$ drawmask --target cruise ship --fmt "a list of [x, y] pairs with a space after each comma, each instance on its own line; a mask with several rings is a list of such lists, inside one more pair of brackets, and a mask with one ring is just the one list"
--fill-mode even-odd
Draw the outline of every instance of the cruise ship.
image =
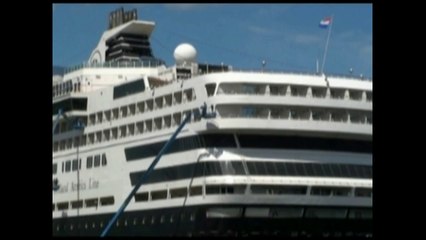
[[[52, 85], [52, 220], [52, 236], [100, 236], [129, 194], [138, 183], [160, 151], [180, 126], [181, 130], [145, 181], [132, 197], [124, 211], [113, 224], [106, 236], [372, 236], [372, 79], [332, 76], [327, 74], [256, 71], [239, 71], [229, 65], [201, 63], [197, 62], [197, 51], [190, 43], [182, 43], [174, 50], [175, 64], [171, 66], [154, 56], [150, 44], [150, 38], [155, 26], [155, 22], [138, 20], [136, 10], [125, 11], [121, 8], [109, 14], [109, 25], [86, 63], [68, 69], [61, 75], [53, 76]], [[213, 117], [204, 117], [206, 112]]]

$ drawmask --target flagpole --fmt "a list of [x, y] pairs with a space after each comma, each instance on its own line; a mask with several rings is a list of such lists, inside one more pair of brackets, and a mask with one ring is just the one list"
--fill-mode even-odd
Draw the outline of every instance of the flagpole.
[[321, 70], [321, 74], [323, 74], [324, 67], [327, 53], [329, 40], [331, 32], [332, 26], [334, 21], [334, 17], [332, 14], [331, 19], [330, 27], [329, 29], [327, 38], [326, 42], [325, 49], [323, 57], [322, 65]]

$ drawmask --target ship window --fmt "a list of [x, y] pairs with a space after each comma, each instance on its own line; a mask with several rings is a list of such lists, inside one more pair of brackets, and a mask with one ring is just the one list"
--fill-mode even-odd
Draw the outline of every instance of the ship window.
[[148, 201], [149, 199], [149, 193], [147, 192], [143, 192], [135, 194], [135, 201], [137, 202], [144, 201]]
[[238, 218], [242, 216], [242, 208], [231, 207], [228, 207], [224, 208], [210, 208], [206, 210], [206, 218]]
[[144, 112], [145, 106], [144, 102], [138, 102], [137, 105], [137, 112], [142, 113]]
[[69, 208], [69, 203], [67, 202], [62, 202], [57, 204], [57, 208], [60, 212], [60, 210], [65, 210]]
[[207, 135], [203, 135], [202, 137], [205, 143], [206, 147], [220, 147], [218, 148], [225, 147], [236, 147], [236, 143], [234, 138], [233, 135], [229, 134], [205, 134]]
[[171, 106], [172, 104], [172, 98], [173, 100], [172, 94], [168, 94], [170, 95], [166, 95], [164, 98], [165, 100], [164, 105], [165, 103], [165, 107]]
[[102, 166], [105, 166], [107, 163], [106, 154], [104, 154], [106, 153], [102, 154]]
[[205, 86], [207, 93], [208, 97], [209, 97], [213, 96], [215, 91], [216, 85], [216, 83], [211, 83], [213, 84], [206, 84]]
[[64, 165], [65, 165], [63, 161], [62, 163], [62, 172], [64, 172]]
[[242, 162], [233, 161], [231, 162], [232, 166], [232, 167], [235, 172], [234, 174], [237, 175], [245, 175], [245, 172]]
[[206, 194], [220, 194], [220, 186], [206, 186]]
[[349, 98], [352, 100], [362, 100], [362, 91], [350, 90], [349, 93]]
[[55, 175], [57, 172], [57, 163], [56, 163], [52, 165], [53, 169], [52, 167], [52, 173]]
[[123, 125], [125, 126], [120, 126], [119, 128], [120, 134], [120, 138], [126, 137], [127, 127], [128, 126]]
[[201, 195], [202, 193], [202, 186], [193, 186], [195, 187], [191, 187], [190, 191], [190, 195], [192, 196]]
[[359, 172], [359, 170], [358, 166], [352, 165], [348, 165], [348, 166], [350, 170], [351, 177], [357, 178], [361, 176]]
[[154, 200], [166, 199], [167, 197], [167, 191], [165, 190], [161, 190], [159, 191], [152, 191], [151, 194], [151, 199]]
[[52, 111], [53, 115], [56, 115], [58, 113], [59, 109], [62, 109], [63, 112], [71, 111], [72, 110], [85, 111], [87, 108], [87, 98], [69, 98], [64, 100], [63, 100], [53, 104], [52, 108], [53, 112]]
[[346, 140], [340, 139], [328, 139], [324, 138], [285, 136], [257, 135], [240, 134], [238, 137], [240, 144], [242, 148], [260, 148], [283, 149], [309, 149], [322, 150], [345, 151], [358, 152], [371, 153], [372, 146], [371, 141]]
[[351, 191], [350, 188], [332, 187], [312, 187], [311, 190], [311, 195], [328, 196], [349, 196]]
[[80, 201], [75, 201], [71, 202], [71, 208], [74, 209], [78, 208], [82, 208], [83, 204], [83, 200], [78, 200]]
[[172, 198], [176, 198], [183, 197], [187, 196], [187, 188], [186, 187], [184, 188], [171, 189], [170, 192], [170, 197]]
[[156, 98], [155, 99], [155, 106], [156, 108], [160, 108], [160, 110], [163, 106], [163, 97], [161, 96]]
[[372, 92], [371, 91], [367, 91], [366, 93], [366, 97], [367, 101], [372, 101], [373, 95], [372, 97]]
[[184, 90], [184, 97], [185, 97], [187, 101], [192, 101], [193, 99], [193, 89], [188, 89]]
[[132, 123], [128, 125], [127, 126], [128, 130], [128, 134], [129, 136], [133, 136], [135, 131], [135, 125], [136, 124]]
[[331, 169], [330, 164], [322, 164], [322, 167], [325, 174], [325, 176], [334, 176]]
[[111, 130], [107, 129], [103, 131], [103, 141], [109, 141], [110, 139], [110, 131]]
[[[147, 183], [154, 183], [178, 180], [194, 177], [221, 175], [245, 175], [245, 172], [241, 162], [235, 161], [230, 161], [226, 162], [204, 162], [198, 167], [196, 163], [180, 165], [177, 167], [167, 167], [155, 170], [147, 181]], [[330, 170], [332, 166], [328, 165], [329, 172], [324, 171], [325, 164], [299, 163], [266, 162], [253, 162], [246, 162], [250, 175], [273, 175], [284, 176], [309, 176], [332, 177]], [[356, 171], [363, 175], [347, 175], [351, 172], [339, 172], [341, 175], [337, 177], [366, 178], [372, 178], [372, 170], [371, 166], [342, 165], [339, 169], [347, 168], [349, 167], [358, 170]], [[146, 171], [130, 172], [130, 179], [133, 187], [145, 172]], [[199, 189], [199, 194], [201, 194], [201, 189]], [[240, 166], [237, 168], [234, 166]]]
[[143, 133], [144, 127], [144, 122], [140, 121], [142, 122], [137, 122], [136, 125], [136, 130], [137, 128], [136, 134]]
[[182, 101], [182, 92], [175, 92], [173, 95], [175, 104], [180, 104]]
[[341, 174], [342, 172], [342, 177], [350, 177], [351, 175], [350, 176], [349, 166], [345, 164], [340, 164]]
[[233, 194], [234, 192], [234, 187], [232, 186], [221, 186], [220, 189], [221, 194]]
[[152, 111], [153, 109], [153, 101], [154, 100], [150, 99], [146, 101], [147, 110]]
[[266, 175], [265, 163], [261, 162], [254, 162], [255, 167], [257, 171], [256, 174], [257, 175]]
[[372, 189], [370, 188], [356, 188], [355, 191], [355, 196], [358, 197], [372, 197]]
[[314, 165], [310, 163], [306, 163], [304, 164], [303, 164], [305, 168], [306, 174], [306, 176], [315, 176], [314, 167]]
[[141, 92], [145, 90], [144, 80], [142, 78], [141, 80], [137, 80], [132, 82], [123, 84], [119, 86], [114, 87], [113, 92], [113, 99], [115, 99], [127, 96], [133, 94], [137, 94], [135, 93]]
[[257, 175], [257, 172], [256, 167], [254, 163], [255, 162], [247, 162], [247, 167], [249, 171], [250, 174], [253, 175]]
[[334, 176], [338, 177], [342, 177], [343, 176], [341, 171], [340, 166], [339, 164], [330, 164], [330, 166]]
[[90, 116], [89, 114], [89, 125], [95, 125], [96, 117], [96, 115], [95, 114], [91, 114]]
[[277, 170], [276, 172], [276, 167], [274, 163], [275, 162], [266, 162], [265, 164], [264, 162], [264, 166], [266, 169], [266, 174], [269, 175], [273, 175], [271, 176], [278, 175]]
[[120, 109], [116, 108], [112, 110], [112, 119], [118, 119], [119, 111], [119, 110]]
[[166, 128], [170, 128], [171, 126], [171, 115], [167, 115], [169, 116], [165, 116], [164, 119], [164, 125]]
[[117, 139], [118, 133], [118, 128], [115, 128], [111, 129], [111, 131], [112, 134], [110, 135], [112, 135], [112, 139]]
[[181, 123], [181, 113], [174, 113], [173, 115], [174, 125], [177, 125]]
[[120, 108], [120, 116], [124, 118], [125, 117], [127, 117], [127, 109], [128, 111], [127, 106], [124, 106]]
[[306, 172], [304, 166], [304, 164], [296, 164], [298, 163], [294, 164], [294, 166], [296, 170], [296, 174], [299, 176], [306, 176]]
[[98, 205], [98, 199], [96, 198], [92, 199], [86, 199], [85, 202], [85, 206], [88, 207], [97, 207]]
[[69, 172], [71, 169], [71, 161], [69, 160], [70, 161], [66, 161], [65, 166], [65, 172]]
[[337, 188], [333, 189], [333, 196], [350, 196], [351, 190], [350, 188]]
[[333, 218], [345, 218], [346, 216], [347, 210], [343, 208], [342, 209], [324, 208], [307, 208], [305, 213], [305, 217], [308, 218], [328, 218], [326, 219]]
[[287, 170], [287, 174], [290, 176], [295, 176], [297, 175], [295, 167], [295, 163], [284, 163], [284, 165]]
[[371, 219], [372, 217], [372, 210], [370, 209], [350, 209], [348, 217], [351, 219]]
[[78, 160], [76, 159], [75, 158], [72, 162], [72, 171], [76, 171], [78, 168]]
[[146, 128], [147, 132], [151, 132], [152, 130], [152, 119], [148, 119], [150, 120], [146, 120], [145, 123]]
[[114, 197], [112, 196], [108, 196], [110, 197], [106, 197], [100, 198], [100, 202], [101, 206], [113, 205], [114, 203]]
[[93, 162], [93, 158], [94, 157], [91, 156], [87, 157], [87, 167], [86, 165], [87, 169], [92, 168]]
[[100, 155], [96, 155], [94, 158], [94, 167], [99, 167], [100, 165]]
[[285, 166], [285, 163], [279, 162], [275, 162], [275, 166], [277, 170], [278, 175], [283, 175], [283, 176], [287, 175], [287, 170]]
[[324, 98], [326, 97], [327, 89], [325, 88], [320, 88], [312, 87], [312, 96], [316, 98]]
[[345, 95], [345, 90], [343, 89], [330, 89], [330, 94], [331, 98], [336, 99], [343, 99]]

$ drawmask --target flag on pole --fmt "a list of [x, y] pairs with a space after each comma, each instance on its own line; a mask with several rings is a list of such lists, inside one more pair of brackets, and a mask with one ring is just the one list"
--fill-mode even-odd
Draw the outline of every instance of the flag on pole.
[[319, 27], [324, 28], [329, 28], [327, 27], [331, 24], [332, 18], [330, 17], [326, 17], [320, 21], [319, 26]]

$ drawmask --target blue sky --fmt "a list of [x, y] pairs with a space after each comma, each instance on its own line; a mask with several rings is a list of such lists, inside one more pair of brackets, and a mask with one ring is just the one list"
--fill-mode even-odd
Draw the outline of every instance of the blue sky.
[[198, 54], [198, 61], [218, 64], [222, 62], [239, 69], [261, 69], [262, 60], [266, 60], [266, 69], [288, 71], [304, 71], [315, 72], [317, 58], [322, 61], [328, 30], [319, 28], [319, 21], [325, 17], [333, 15], [333, 24], [324, 71], [331, 74], [348, 74], [351, 67], [356, 75], [362, 74], [368, 78], [372, 77], [372, 4], [366, 4], [54, 4], [52, 8], [53, 22], [53, 64], [68, 67], [87, 61], [93, 48], [97, 45], [100, 37], [107, 27], [108, 13], [122, 6], [125, 11], [137, 8], [139, 19], [157, 22], [151, 38], [151, 44], [155, 57], [165, 60], [167, 65], [174, 65], [173, 52], [178, 43], [188, 42], [196, 47]]

